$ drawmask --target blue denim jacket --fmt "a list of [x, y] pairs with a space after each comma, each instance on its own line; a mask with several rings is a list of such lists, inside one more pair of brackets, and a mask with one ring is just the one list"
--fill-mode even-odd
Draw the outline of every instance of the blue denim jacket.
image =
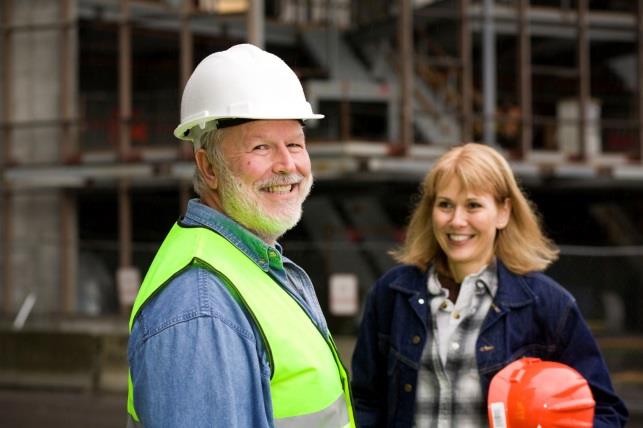
[[[491, 378], [507, 364], [523, 356], [528, 356], [565, 363], [576, 369], [588, 380], [596, 402], [594, 428], [623, 427], [629, 415], [624, 404], [614, 392], [606, 365], [598, 347], [572, 296], [552, 279], [541, 273], [515, 275], [498, 262], [498, 288], [494, 301], [495, 309], [490, 309], [481, 328], [476, 347], [476, 355], [483, 394], [486, 398]], [[420, 357], [426, 342], [430, 319], [428, 305], [427, 274], [415, 267], [406, 265], [393, 268], [378, 280], [369, 294], [352, 362], [352, 385], [357, 421], [360, 427], [412, 427], [415, 413], [415, 393]]]
[[[141, 309], [131, 332], [128, 349], [128, 359], [134, 386], [135, 408], [143, 426], [152, 428], [171, 427], [227, 427], [259, 428], [273, 426], [272, 406], [270, 392], [270, 368], [261, 337], [250, 317], [230, 294], [222, 281], [214, 274], [202, 267], [194, 266], [173, 279]], [[280, 245], [270, 246], [221, 213], [191, 199], [182, 223], [205, 226], [224, 236], [253, 260], [300, 303], [321, 331], [328, 335], [328, 330], [311, 281], [304, 271], [281, 254]]]

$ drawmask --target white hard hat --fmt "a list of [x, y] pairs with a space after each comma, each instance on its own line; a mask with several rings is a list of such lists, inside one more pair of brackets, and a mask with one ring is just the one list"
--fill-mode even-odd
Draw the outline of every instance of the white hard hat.
[[206, 129], [216, 128], [219, 119], [321, 119], [323, 115], [313, 113], [311, 106], [306, 100], [300, 81], [294, 72], [282, 59], [251, 44], [238, 44], [224, 51], [213, 53], [200, 62], [186, 84], [181, 101], [181, 122], [174, 132], [175, 137], [185, 140], [193, 140]]

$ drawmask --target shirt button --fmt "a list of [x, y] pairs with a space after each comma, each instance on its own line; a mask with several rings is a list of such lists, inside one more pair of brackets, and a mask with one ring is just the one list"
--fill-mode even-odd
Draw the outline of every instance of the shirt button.
[[456, 342], [453, 342], [451, 345], [451, 346], [453, 349], [454, 350], [458, 350], [460, 348], [460, 344]]
[[447, 309], [448, 305], [446, 301], [444, 302], [440, 305], [440, 309], [444, 310]]
[[415, 344], [421, 343], [420, 342], [421, 338], [419, 337], [421, 336], [416, 335], [412, 337], [412, 343]]
[[458, 319], [460, 319], [460, 313], [456, 311], [456, 312], [453, 313], [453, 318], [457, 320]]
[[405, 384], [403, 388], [404, 388], [404, 391], [408, 393], [412, 392], [413, 388], [413, 386], [412, 385], [407, 383], [408, 384]]
[[424, 304], [425, 300], [424, 302], [424, 299], [420, 298], [419, 300], [418, 298], [418, 303], [420, 304]]

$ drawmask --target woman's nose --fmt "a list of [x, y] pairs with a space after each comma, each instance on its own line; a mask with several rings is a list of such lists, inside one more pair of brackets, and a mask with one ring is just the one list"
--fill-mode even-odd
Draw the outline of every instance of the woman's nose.
[[459, 207], [456, 207], [453, 212], [453, 215], [450, 222], [453, 226], [457, 226], [466, 225], [466, 214], [465, 210]]

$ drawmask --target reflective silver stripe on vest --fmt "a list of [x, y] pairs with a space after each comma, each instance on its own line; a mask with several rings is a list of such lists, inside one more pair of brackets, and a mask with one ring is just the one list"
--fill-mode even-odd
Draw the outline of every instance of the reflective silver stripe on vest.
[[323, 410], [315, 413], [278, 419], [275, 419], [275, 428], [341, 428], [349, 425], [349, 419], [347, 405], [343, 392], [337, 400]]

